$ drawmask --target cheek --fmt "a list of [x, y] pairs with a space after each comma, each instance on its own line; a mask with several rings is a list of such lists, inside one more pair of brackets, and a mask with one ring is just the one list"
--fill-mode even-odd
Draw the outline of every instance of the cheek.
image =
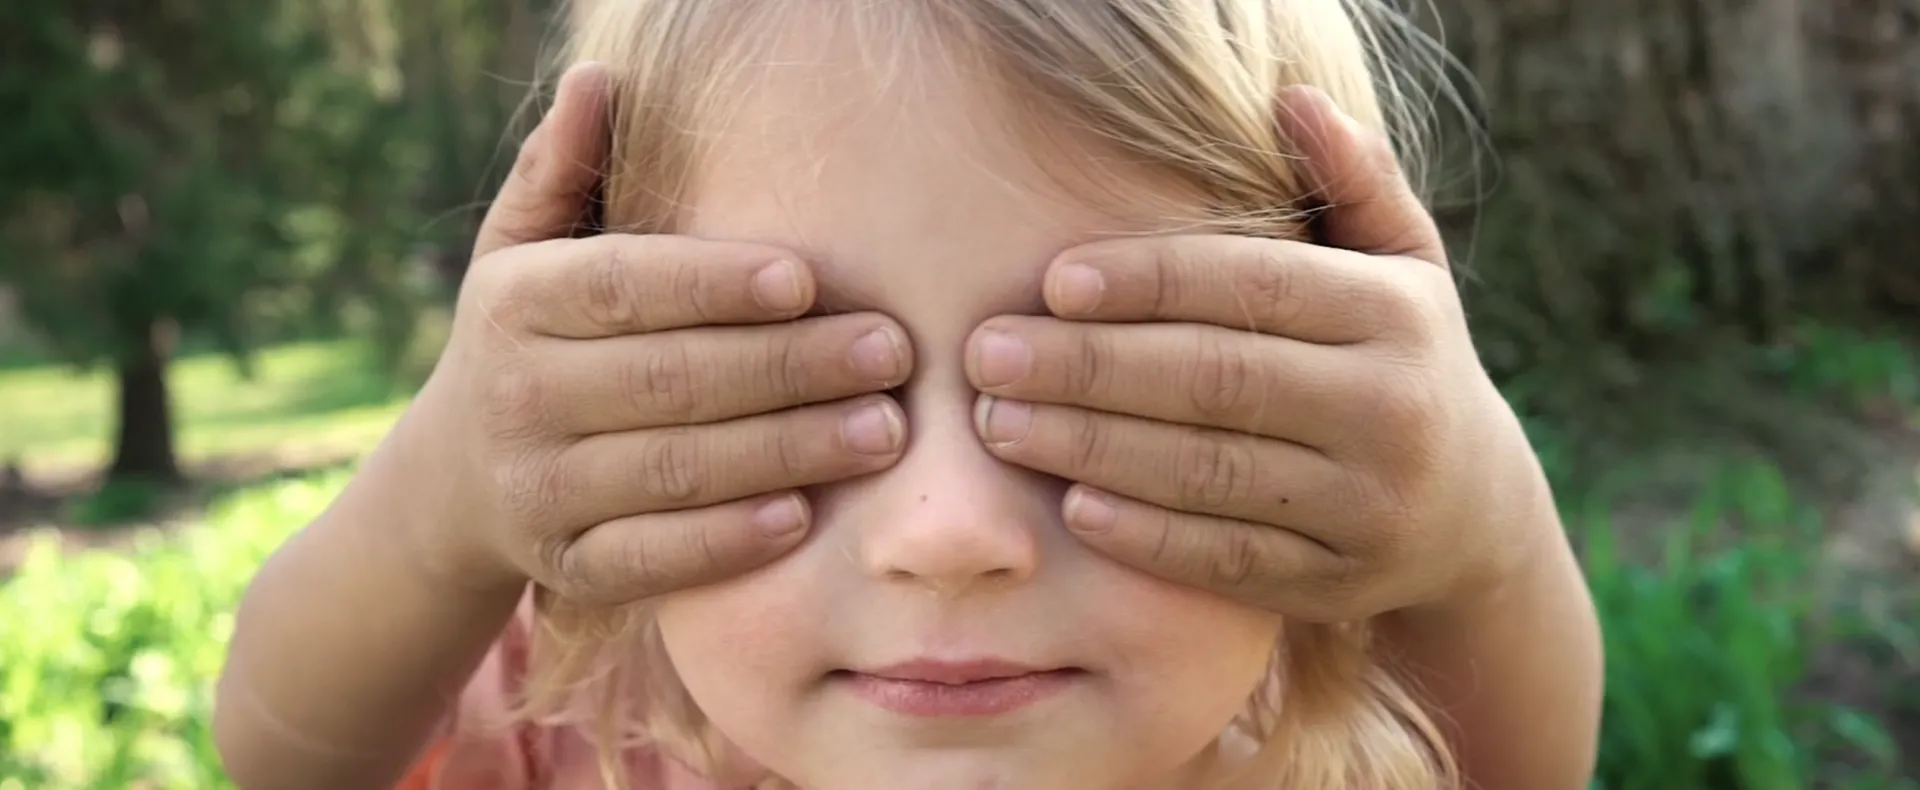
[[1225, 725], [1244, 710], [1250, 696], [1267, 677], [1283, 626], [1280, 617], [1189, 588], [1178, 586], [1096, 559], [1104, 566], [1084, 576], [1089, 600], [1100, 604], [1082, 609], [1092, 633], [1106, 644], [1115, 680], [1141, 729], [1142, 747], [1190, 755], [1218, 736]]
[[825, 625], [818, 587], [827, 574], [807, 556], [796, 556], [726, 583], [670, 595], [659, 605], [657, 620], [664, 646], [682, 683], [701, 710], [736, 743], [752, 751], [761, 734], [781, 731], [796, 713], [781, 706], [799, 690], [817, 679], [826, 662], [819, 635]]

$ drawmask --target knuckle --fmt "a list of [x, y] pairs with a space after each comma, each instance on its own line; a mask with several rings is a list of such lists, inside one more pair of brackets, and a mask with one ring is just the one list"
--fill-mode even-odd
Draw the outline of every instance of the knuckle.
[[642, 332], [646, 331], [640, 297], [629, 274], [629, 258], [616, 246], [600, 256], [595, 264], [586, 269], [581, 306], [588, 321], [594, 325], [607, 328], [631, 328]]
[[1199, 332], [1192, 358], [1189, 397], [1192, 408], [1200, 417], [1213, 421], [1231, 418], [1243, 410], [1246, 405], [1259, 399], [1256, 362], [1231, 336], [1212, 332]]
[[659, 425], [677, 425], [691, 422], [697, 405], [690, 368], [691, 360], [685, 345], [680, 343], [657, 343], [650, 352], [624, 366], [622, 376], [623, 392], [635, 401], [634, 406], [649, 422]]
[[545, 566], [552, 579], [550, 583], [563, 598], [583, 603], [596, 602], [601, 599], [603, 583], [595, 570], [596, 564], [576, 542], [570, 540], [554, 539], [543, 544], [539, 554], [545, 558]]
[[549, 418], [547, 385], [544, 380], [532, 366], [520, 360], [503, 360], [496, 363], [494, 372], [485, 378], [480, 387], [480, 422], [492, 438], [509, 442], [524, 441], [544, 428]]
[[1294, 281], [1298, 268], [1289, 265], [1274, 252], [1266, 251], [1258, 256], [1253, 266], [1243, 268], [1235, 279], [1235, 292], [1243, 295], [1251, 321], [1259, 325], [1272, 326], [1286, 326], [1291, 324], [1303, 305], [1295, 296], [1297, 285]]
[[535, 552], [547, 577], [541, 581], [554, 588], [555, 592], [568, 599], [583, 600], [590, 598], [593, 586], [590, 569], [573, 542], [555, 537], [540, 541]]
[[1112, 348], [1109, 338], [1103, 333], [1080, 331], [1075, 366], [1069, 370], [1067, 384], [1070, 394], [1083, 399], [1097, 398], [1107, 387], [1107, 361], [1111, 358]]
[[1155, 260], [1151, 310], [1156, 315], [1166, 315], [1188, 300], [1185, 286], [1190, 274], [1218, 270], [1217, 262], [1195, 245], [1172, 244], [1163, 246]]
[[703, 471], [693, 432], [685, 429], [671, 429], [660, 433], [642, 444], [637, 461], [633, 467], [634, 483], [647, 500], [655, 504], [657, 511], [678, 509], [697, 499], [704, 488]]
[[537, 534], [547, 531], [547, 523], [552, 519], [555, 506], [573, 496], [578, 486], [577, 482], [566, 470], [560, 459], [553, 453], [528, 449], [505, 455], [494, 464], [494, 483], [500, 497], [500, 507], [520, 532]]
[[1182, 434], [1175, 456], [1178, 462], [1176, 494], [1182, 509], [1214, 513], [1246, 497], [1252, 490], [1253, 461], [1250, 449], [1213, 432], [1200, 429], [1189, 429]]
[[487, 323], [503, 327], [517, 327], [525, 323], [525, 318], [547, 300], [546, 289], [537, 277], [527, 274], [528, 269], [499, 260], [509, 252], [503, 250], [479, 259], [467, 278], [473, 283], [474, 302], [472, 306], [483, 312]]
[[808, 477], [813, 470], [813, 464], [805, 442], [790, 428], [768, 432], [768, 440], [767, 456], [773, 459], [777, 469], [783, 480], [800, 480]]
[[1407, 546], [1407, 532], [1414, 523], [1414, 511], [1408, 498], [1398, 486], [1376, 475], [1365, 475], [1359, 483], [1360, 501], [1353, 503], [1352, 511], [1361, 515], [1361, 519], [1341, 535], [1341, 555], [1371, 564], [1392, 564]]
[[1209, 585], [1233, 589], [1244, 589], [1255, 585], [1260, 577], [1261, 565], [1260, 556], [1252, 538], [1245, 530], [1228, 530], [1223, 532], [1218, 550], [1213, 553], [1209, 568]]
[[[686, 576], [698, 576], [702, 570], [724, 567], [716, 543], [716, 531], [707, 529], [682, 529], [682, 556], [691, 559], [697, 558], [697, 562], [690, 567], [673, 569]], [[680, 586], [682, 579], [662, 580], [671, 581], [675, 587]], [[642, 578], [655, 579], [657, 575], [650, 575]]]
[[1111, 446], [1106, 434], [1088, 412], [1071, 410], [1067, 426], [1069, 465], [1072, 469], [1082, 473], [1103, 469], [1110, 465]]
[[761, 382], [766, 391], [773, 394], [786, 403], [798, 403], [804, 399], [808, 372], [813, 368], [808, 357], [809, 350], [824, 347], [823, 345], [803, 342], [789, 332], [779, 332], [770, 337], [761, 370]]
[[712, 268], [685, 262], [680, 262], [671, 266], [669, 274], [670, 282], [669, 291], [686, 304], [696, 324], [706, 324], [714, 322], [719, 312], [716, 308]]
[[1425, 367], [1417, 364], [1388, 364], [1382, 374], [1372, 379], [1366, 389], [1369, 396], [1363, 399], [1367, 411], [1361, 417], [1375, 425], [1374, 435], [1395, 444], [1395, 450], [1419, 443], [1434, 430], [1442, 416], [1442, 400], [1439, 387]]
[[1386, 278], [1386, 293], [1377, 309], [1379, 319], [1389, 331], [1418, 351], [1428, 351], [1439, 335], [1439, 329], [1449, 321], [1449, 311], [1441, 292], [1429, 282], [1433, 278], [1430, 273], [1411, 272], [1404, 275]]

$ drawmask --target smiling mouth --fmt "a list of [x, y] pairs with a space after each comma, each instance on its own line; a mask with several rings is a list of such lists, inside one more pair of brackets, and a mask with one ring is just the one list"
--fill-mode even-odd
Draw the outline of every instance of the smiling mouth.
[[839, 670], [829, 674], [829, 680], [844, 686], [857, 698], [896, 714], [922, 718], [958, 718], [1002, 716], [1033, 706], [1071, 688], [1089, 675], [1085, 670], [1073, 667], [1036, 668], [998, 660], [983, 660], [952, 662], [922, 660], [864, 671]]

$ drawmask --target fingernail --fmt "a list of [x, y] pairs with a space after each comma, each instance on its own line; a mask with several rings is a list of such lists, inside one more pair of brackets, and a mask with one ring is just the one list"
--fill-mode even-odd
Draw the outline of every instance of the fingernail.
[[781, 497], [760, 507], [753, 516], [756, 527], [766, 536], [772, 538], [783, 538], [801, 530], [806, 525], [806, 508], [797, 495], [790, 494]]
[[1016, 382], [1027, 376], [1031, 365], [1031, 353], [1027, 344], [1013, 335], [995, 330], [988, 330], [980, 336], [976, 346], [975, 372], [978, 379], [978, 386], [985, 388], [1005, 386]]
[[903, 433], [903, 426], [897, 414], [886, 403], [874, 403], [862, 407], [847, 417], [843, 424], [843, 436], [849, 448], [862, 455], [887, 455], [893, 453], [900, 445]]
[[990, 444], [1002, 446], [1018, 442], [1026, 437], [1030, 429], [1032, 413], [1029, 405], [1022, 402], [1005, 400], [989, 396], [982, 396], [976, 404], [974, 415], [976, 429], [984, 440]]
[[779, 313], [787, 313], [804, 308], [804, 298], [796, 266], [790, 261], [782, 260], [762, 268], [753, 275], [750, 284], [753, 296], [758, 304], [767, 310]]
[[1069, 493], [1064, 506], [1064, 520], [1068, 528], [1081, 534], [1098, 534], [1110, 531], [1117, 521], [1117, 510], [1109, 498], [1080, 486]]
[[853, 343], [849, 352], [850, 363], [855, 372], [875, 382], [887, 384], [897, 383], [903, 375], [905, 356], [902, 343], [897, 332], [890, 327], [883, 326], [864, 335]]
[[1059, 269], [1054, 277], [1054, 305], [1057, 312], [1064, 315], [1083, 315], [1091, 313], [1099, 306], [1104, 293], [1104, 279], [1100, 272], [1092, 267], [1082, 264], [1069, 264]]

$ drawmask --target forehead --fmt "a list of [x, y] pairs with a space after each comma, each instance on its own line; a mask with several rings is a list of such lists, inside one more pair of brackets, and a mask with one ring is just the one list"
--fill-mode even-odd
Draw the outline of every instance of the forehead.
[[976, 65], [919, 41], [887, 40], [823, 14], [785, 29], [754, 57], [749, 75], [701, 135], [704, 142], [681, 229], [701, 237], [762, 242], [796, 250], [820, 267], [823, 305], [830, 308], [887, 310], [911, 326], [923, 308], [975, 313], [1040, 311], [1039, 282], [1049, 259], [1070, 246], [1117, 233], [1146, 231], [1145, 223], [1122, 220], [1079, 199], [1042, 165], [1043, 157], [1077, 157], [1082, 165], [1102, 156], [1095, 145], [1034, 148], [1012, 99]]

